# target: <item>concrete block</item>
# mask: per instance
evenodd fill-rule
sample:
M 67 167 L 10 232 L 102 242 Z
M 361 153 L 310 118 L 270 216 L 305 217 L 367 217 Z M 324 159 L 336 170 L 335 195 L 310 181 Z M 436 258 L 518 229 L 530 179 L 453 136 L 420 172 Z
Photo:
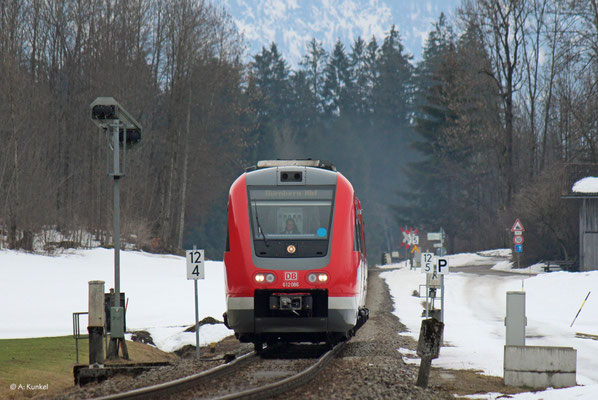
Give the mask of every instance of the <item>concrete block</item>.
M 551 387 L 558 388 L 576 386 L 576 373 L 549 373 L 513 371 L 504 371 L 504 382 L 506 386 L 527 387 L 541 389 Z
M 531 346 L 505 346 L 504 351 L 504 380 L 506 385 L 515 386 L 526 386 L 536 388 L 576 386 L 576 350 L 569 347 Z
M 504 365 L 506 370 L 523 371 L 554 372 L 576 372 L 576 349 L 569 347 L 531 346 L 505 346 L 505 352 Z

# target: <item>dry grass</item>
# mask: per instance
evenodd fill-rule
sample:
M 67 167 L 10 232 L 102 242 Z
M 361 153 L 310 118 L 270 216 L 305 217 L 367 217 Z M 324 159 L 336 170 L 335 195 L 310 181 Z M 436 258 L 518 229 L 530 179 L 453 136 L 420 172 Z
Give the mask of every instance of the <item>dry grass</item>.
M 73 385 L 73 369 L 76 360 L 75 341 L 71 336 L 58 337 L 0 340 L 0 399 L 12 399 L 33 398 L 41 395 L 46 396 L 58 393 Z M 151 346 L 128 341 L 127 345 L 131 361 L 128 362 L 143 362 L 168 361 L 177 358 L 172 354 L 163 352 Z M 88 340 L 80 340 L 79 345 L 79 360 L 82 364 L 88 361 Z M 26 385 L 47 385 L 47 389 L 28 389 Z M 11 390 L 11 384 L 17 385 L 17 389 Z M 117 362 L 127 362 L 120 360 Z

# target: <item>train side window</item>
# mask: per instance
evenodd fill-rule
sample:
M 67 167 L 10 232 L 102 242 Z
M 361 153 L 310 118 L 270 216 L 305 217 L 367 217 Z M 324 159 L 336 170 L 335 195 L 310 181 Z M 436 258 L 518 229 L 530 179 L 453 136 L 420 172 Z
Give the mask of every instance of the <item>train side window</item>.
M 359 219 L 357 203 L 357 200 L 355 203 L 355 222 L 354 227 L 355 225 L 354 240 L 354 251 L 357 251 L 362 252 L 362 247 L 363 249 L 361 237 L 361 225 Z
M 362 224 L 363 217 L 362 217 L 358 220 L 360 220 L 360 225 L 359 223 L 360 229 L 360 238 L 361 238 L 360 242 L 361 246 L 361 250 L 364 256 L 367 256 L 367 253 L 365 239 L 365 233 L 363 227 L 363 222 Z

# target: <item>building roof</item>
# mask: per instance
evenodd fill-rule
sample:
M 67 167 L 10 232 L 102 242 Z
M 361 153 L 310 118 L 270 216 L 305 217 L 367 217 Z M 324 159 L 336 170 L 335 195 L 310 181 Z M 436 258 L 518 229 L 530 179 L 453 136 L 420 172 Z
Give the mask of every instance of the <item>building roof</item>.
M 565 168 L 564 185 L 562 192 L 562 198 L 598 198 L 598 164 L 594 163 L 577 163 L 575 164 L 567 164 Z

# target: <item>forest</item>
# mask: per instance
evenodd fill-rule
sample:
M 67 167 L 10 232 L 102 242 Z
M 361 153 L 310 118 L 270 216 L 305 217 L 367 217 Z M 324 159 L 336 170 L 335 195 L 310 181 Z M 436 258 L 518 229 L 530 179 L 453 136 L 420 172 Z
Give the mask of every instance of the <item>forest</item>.
M 546 259 L 576 259 L 578 242 L 577 202 L 562 198 L 567 183 L 567 170 L 576 165 L 592 165 L 598 162 L 598 9 L 596 0 L 463 0 L 451 20 L 440 14 L 426 40 L 422 60 L 416 62 L 402 44 L 400 26 L 389 26 L 385 38 L 356 38 L 348 45 L 338 42 L 328 50 L 314 38 L 307 44 L 301 64 L 292 68 L 274 42 L 252 56 L 245 53 L 243 38 L 225 9 L 208 0 L 0 0 L 0 248 L 33 250 L 39 240 L 44 248 L 88 245 L 85 232 L 107 247 L 112 241 L 112 182 L 106 174 L 106 137 L 90 121 L 89 104 L 98 96 L 113 96 L 144 126 L 142 141 L 127 153 L 127 174 L 121 184 L 122 229 L 125 240 L 146 251 L 175 252 L 195 244 L 206 249 L 207 258 L 221 259 L 225 241 L 227 192 L 233 180 L 260 159 L 307 158 L 331 160 L 353 184 L 364 208 L 369 261 L 377 263 L 381 251 L 397 249 L 401 240 L 400 226 L 412 226 L 424 231 L 446 230 L 450 253 L 511 246 L 511 225 L 517 216 L 527 228 L 523 263 Z M 44 237 L 52 230 L 69 239 L 57 244 Z

